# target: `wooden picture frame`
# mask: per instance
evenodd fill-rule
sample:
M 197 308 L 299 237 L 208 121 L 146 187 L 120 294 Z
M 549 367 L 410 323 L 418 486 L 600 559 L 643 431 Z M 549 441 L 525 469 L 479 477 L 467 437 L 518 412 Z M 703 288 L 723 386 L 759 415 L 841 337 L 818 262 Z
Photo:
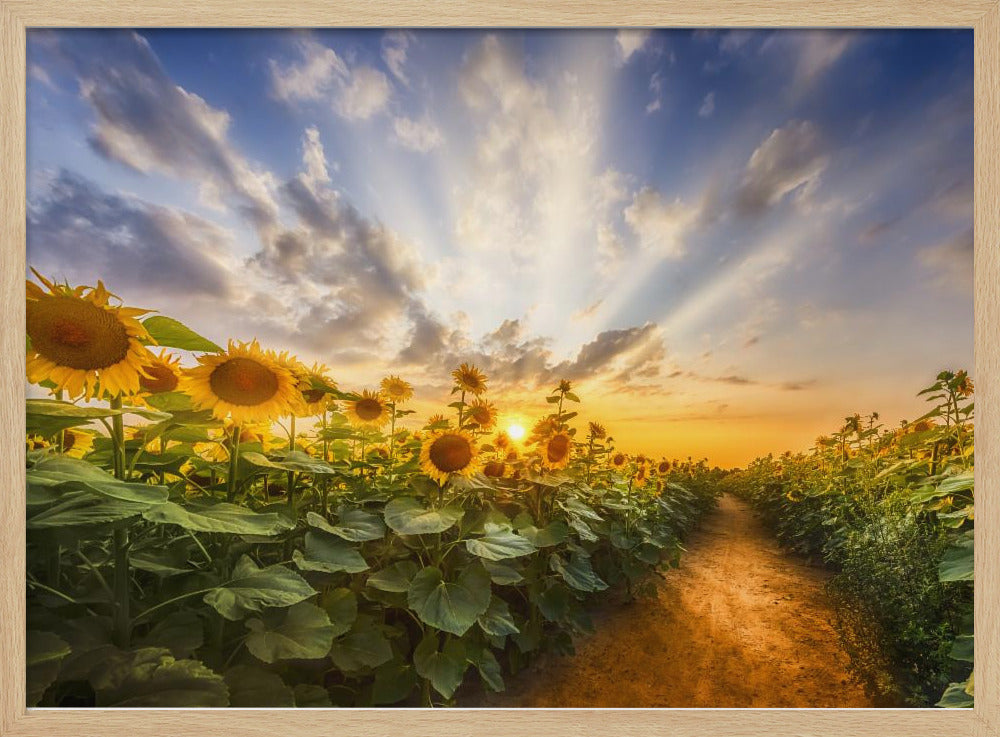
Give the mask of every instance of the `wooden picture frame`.
M 775 3 L 667 0 L 544 0 L 490 4 L 467 0 L 372 2 L 365 0 L 270 2 L 266 0 L 173 0 L 169 2 L 104 2 L 77 0 L 0 0 L 0 160 L 3 168 L 0 195 L 0 291 L 4 317 L 0 347 L 0 430 L 3 452 L 0 458 L 0 559 L 0 650 L 3 654 L 0 723 L 1 735 L 199 735 L 225 733 L 252 735 L 406 734 L 411 735 L 469 734 L 493 730 L 538 735 L 619 734 L 724 735 L 905 735 L 997 737 L 1000 729 L 1000 495 L 1000 348 L 1000 170 L 1000 0 L 781 0 Z M 733 710 L 573 709 L 495 711 L 378 709 L 326 710 L 83 710 L 25 709 L 25 602 L 24 323 L 26 127 L 26 28 L 75 26 L 308 27 L 425 27 L 429 26 L 522 27 L 556 26 L 649 27 L 961 27 L 975 29 L 975 339 L 980 451 L 977 466 L 979 533 L 975 550 L 976 704 L 974 710 L 906 709 Z

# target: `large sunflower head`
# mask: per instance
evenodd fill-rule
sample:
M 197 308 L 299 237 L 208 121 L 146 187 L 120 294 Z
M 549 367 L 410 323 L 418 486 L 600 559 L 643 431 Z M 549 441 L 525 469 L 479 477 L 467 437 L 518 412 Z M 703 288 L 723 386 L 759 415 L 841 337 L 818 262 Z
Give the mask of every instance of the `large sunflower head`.
M 607 438 L 607 431 L 605 427 L 599 423 L 595 422 L 590 422 L 588 428 L 590 437 L 596 440 L 601 440 Z
M 294 372 L 295 364 L 288 358 L 260 348 L 255 339 L 249 343 L 230 341 L 226 352 L 198 356 L 199 366 L 186 371 L 181 381 L 181 388 L 191 396 L 193 404 L 200 409 L 211 409 L 214 416 L 220 420 L 230 416 L 235 423 L 271 421 L 293 412 L 300 398 L 297 386 L 298 380 Z
M 138 380 L 143 392 L 147 394 L 156 394 L 176 391 L 181 379 L 180 357 L 163 349 L 158 355 L 150 355 L 150 360 L 142 368 L 143 373 Z
M 662 460 L 657 466 L 658 473 L 663 474 L 667 474 L 671 469 L 671 465 L 670 461 L 666 460 Z
M 300 363 L 296 368 L 296 374 L 300 399 L 296 406 L 295 413 L 297 417 L 314 417 L 322 414 L 329 408 L 331 401 L 329 393 L 321 388 L 316 388 L 314 384 L 331 384 L 330 380 L 327 375 L 329 370 L 324 364 L 314 363 L 311 368 Z
M 479 430 L 488 431 L 494 427 L 497 421 L 497 413 L 495 405 L 487 400 L 481 399 L 477 399 L 468 405 L 467 410 L 467 417 L 470 422 L 475 424 Z
M 96 287 L 57 285 L 34 272 L 45 288 L 29 281 L 26 286 L 26 331 L 30 342 L 26 354 L 27 380 L 33 384 L 51 380 L 57 391 L 65 391 L 72 398 L 106 395 L 134 394 L 139 391 L 143 365 L 149 361 L 151 355 L 144 344 L 154 342 L 138 319 L 147 310 L 110 305 L 111 295 L 100 281 Z
M 470 477 L 479 467 L 477 445 L 472 435 L 466 431 L 446 429 L 428 434 L 421 447 L 420 461 L 422 471 L 434 480 L 441 484 L 456 476 Z
M 487 391 L 487 377 L 476 367 L 468 363 L 462 363 L 459 367 L 452 372 L 455 384 L 455 389 L 473 394 L 478 397 Z
M 345 412 L 352 425 L 359 428 L 378 428 L 384 426 L 390 419 L 390 408 L 381 393 L 365 389 L 357 400 L 347 402 Z
M 413 397 L 413 388 L 410 383 L 395 375 L 390 375 L 382 379 L 380 386 L 382 393 L 388 401 L 399 404 L 406 402 Z
M 541 445 L 541 453 L 543 466 L 549 469 L 560 469 L 564 468 L 568 465 L 572 451 L 572 441 L 569 435 L 565 432 L 560 431 L 555 433 L 545 440 Z
M 610 463 L 613 468 L 619 470 L 625 467 L 628 461 L 628 455 L 620 451 L 613 454 L 610 459 Z

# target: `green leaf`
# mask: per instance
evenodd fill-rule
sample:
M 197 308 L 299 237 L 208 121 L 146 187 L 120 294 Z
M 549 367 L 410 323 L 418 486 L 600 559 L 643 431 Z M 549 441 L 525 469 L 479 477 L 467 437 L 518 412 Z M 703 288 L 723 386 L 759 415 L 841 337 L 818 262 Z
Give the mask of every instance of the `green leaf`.
M 228 670 L 224 677 L 229 690 L 230 706 L 241 708 L 268 707 L 275 708 L 293 707 L 297 705 L 293 691 L 284 682 L 281 677 L 276 674 L 257 667 L 245 665 L 237 665 Z
M 529 540 L 536 548 L 547 547 L 562 544 L 568 537 L 569 533 L 569 529 L 565 522 L 557 520 L 552 522 L 544 528 L 539 529 L 533 526 L 529 526 L 518 529 L 518 533 Z
M 476 652 L 468 654 L 468 658 L 476 667 L 484 684 L 491 690 L 495 692 L 502 692 L 506 689 L 502 676 L 502 671 L 501 667 L 493 653 L 488 647 L 483 647 Z
M 566 618 L 570 613 L 572 601 L 572 595 L 567 587 L 557 582 L 553 582 L 553 584 L 538 596 L 535 602 L 543 616 L 549 621 L 558 622 Z
M 320 597 L 320 604 L 326 612 L 334 630 L 334 637 L 338 637 L 351 629 L 357 619 L 358 613 L 358 605 L 356 595 L 348 588 L 339 587 L 325 590 Z
M 514 621 L 507 602 L 493 595 L 487 610 L 477 620 L 480 627 L 486 635 L 501 636 L 516 634 L 520 632 Z
M 416 669 L 411 665 L 398 660 L 393 660 L 378 667 L 375 672 L 372 695 L 372 705 L 379 705 L 395 704 L 405 699 L 412 693 L 417 681 Z
M 515 585 L 524 580 L 522 573 L 515 568 L 509 565 L 483 559 L 482 564 L 490 576 L 492 582 L 501 585 Z
M 577 517 L 591 520 L 597 522 L 603 521 L 603 518 L 587 505 L 575 498 L 571 497 L 559 503 L 568 512 Z
M 446 582 L 440 569 L 433 567 L 424 568 L 414 576 L 408 591 L 408 604 L 422 621 L 438 629 L 462 636 L 488 608 L 491 596 L 490 576 L 481 565 L 473 564 L 465 568 L 455 582 Z
M 332 706 L 329 693 L 326 689 L 321 686 L 313 684 L 299 684 L 294 687 L 294 696 L 295 706 L 299 708 L 326 708 Z
M 383 538 L 386 533 L 386 528 L 381 518 L 361 509 L 342 509 L 338 513 L 338 521 L 337 525 L 331 525 L 325 518 L 313 512 L 309 512 L 306 518 L 307 524 L 348 541 L 359 542 L 375 540 Z
M 936 707 L 947 708 L 974 708 L 974 697 L 967 692 L 967 683 L 951 683 L 945 691 L 940 701 L 936 703 Z
M 83 491 L 76 491 L 63 494 L 59 503 L 29 517 L 26 523 L 27 530 L 54 529 L 64 530 L 70 528 L 115 522 L 139 516 L 148 505 L 121 501 L 102 497 Z
M 118 415 L 133 414 L 154 421 L 170 420 L 171 415 L 143 408 L 132 408 L 112 409 L 108 407 L 79 406 L 65 401 L 49 399 L 26 399 L 26 430 L 28 434 L 37 435 L 48 438 L 65 429 L 86 425 L 93 421 Z
M 283 516 L 276 513 L 257 513 L 246 507 L 228 503 L 199 500 L 185 501 L 183 506 L 170 501 L 152 508 L 142 514 L 147 521 L 163 524 L 173 524 L 194 531 L 269 536 L 277 535 L 293 528 L 295 524 Z
M 154 648 L 145 648 L 126 654 L 127 659 L 96 689 L 96 706 L 104 708 L 141 707 L 221 707 L 229 705 L 228 690 L 224 679 L 197 660 L 177 660 L 165 650 Z
M 279 607 L 290 606 L 311 597 L 316 593 L 308 583 L 297 574 L 281 565 L 259 568 L 249 556 L 243 555 L 236 565 L 231 580 L 206 594 L 203 600 L 227 619 L 238 620 L 251 613 L 261 612 L 265 607 Z
M 261 468 L 307 473 L 315 475 L 331 475 L 337 473 L 336 469 L 322 461 L 314 459 L 306 453 L 299 451 L 292 451 L 285 454 L 281 460 L 271 460 L 262 454 L 254 451 L 247 451 L 239 454 L 240 459 L 253 466 Z
M 973 532 L 970 530 L 961 536 L 943 555 L 939 567 L 939 580 L 943 582 L 956 581 L 972 581 L 974 577 L 974 545 Z
M 550 569 L 554 572 L 560 574 L 566 583 L 573 588 L 581 591 L 592 592 L 604 590 L 608 588 L 607 584 L 597 576 L 593 569 L 589 558 L 578 553 L 573 553 L 568 563 L 558 554 L 554 553 L 549 556 Z
M 393 655 L 391 647 L 385 636 L 371 624 L 370 618 L 364 619 L 359 617 L 354 629 L 342 637 L 335 639 L 329 654 L 335 665 L 342 671 L 353 672 L 368 668 L 375 668 L 392 659 Z
M 465 512 L 458 506 L 447 506 L 440 509 L 429 509 L 423 506 L 420 501 L 413 497 L 397 497 L 387 504 L 384 511 L 385 520 L 389 527 L 399 534 L 406 535 L 429 534 L 439 533 L 449 529 L 461 519 Z
M 138 644 L 143 647 L 167 648 L 175 658 L 185 658 L 189 657 L 204 644 L 204 628 L 201 618 L 191 611 L 178 611 L 168 615 L 158 622 L 145 636 L 138 640 Z
M 396 563 L 369 576 L 366 582 L 367 585 L 382 591 L 398 593 L 408 592 L 411 581 L 420 568 L 413 560 L 405 560 Z
M 960 661 L 973 663 L 974 659 L 974 637 L 971 635 L 959 635 L 956 639 L 953 645 L 950 655 L 952 659 Z
M 102 496 L 145 507 L 166 503 L 169 493 L 166 487 L 136 482 L 127 482 L 119 480 L 112 475 L 84 460 L 56 455 L 43 459 L 27 470 L 27 484 L 30 489 L 44 488 L 57 490 L 61 492 L 86 490 Z
M 58 636 L 51 632 L 28 630 L 26 638 L 27 661 L 26 682 L 28 706 L 35 706 L 42 698 L 45 692 L 58 676 L 62 660 L 72 652 L 70 646 Z
M 157 345 L 191 351 L 216 353 L 222 352 L 222 348 L 211 341 L 199 335 L 181 323 L 169 317 L 158 315 L 145 319 L 142 323 Z
M 325 657 L 329 651 L 336 632 L 325 610 L 309 602 L 304 601 L 278 613 L 269 612 L 263 619 L 253 618 L 246 621 L 245 625 L 251 632 L 245 640 L 247 648 L 255 657 L 266 663 L 273 663 L 279 660 L 298 659 L 317 659 Z
M 451 639 L 446 642 L 443 650 L 439 651 L 438 634 L 429 631 L 414 650 L 413 659 L 417 674 L 430 681 L 435 690 L 446 698 L 451 698 L 461 683 L 468 667 L 464 644 L 459 640 Z
M 487 522 L 484 526 L 485 536 L 466 541 L 466 548 L 472 554 L 485 559 L 496 561 L 524 556 L 535 552 L 536 548 L 528 539 L 507 529 Z
M 305 534 L 305 551 L 294 550 L 292 559 L 300 570 L 334 573 L 340 572 L 357 573 L 368 570 L 369 566 L 356 547 L 332 535 L 312 531 Z

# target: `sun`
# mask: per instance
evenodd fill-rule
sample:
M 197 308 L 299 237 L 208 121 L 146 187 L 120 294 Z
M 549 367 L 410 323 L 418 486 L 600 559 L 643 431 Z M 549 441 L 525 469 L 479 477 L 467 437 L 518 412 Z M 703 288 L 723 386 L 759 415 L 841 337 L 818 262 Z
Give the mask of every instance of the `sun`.
M 515 441 L 520 441 L 525 437 L 526 431 L 524 427 L 519 424 L 513 423 L 507 426 L 507 433 L 510 438 Z

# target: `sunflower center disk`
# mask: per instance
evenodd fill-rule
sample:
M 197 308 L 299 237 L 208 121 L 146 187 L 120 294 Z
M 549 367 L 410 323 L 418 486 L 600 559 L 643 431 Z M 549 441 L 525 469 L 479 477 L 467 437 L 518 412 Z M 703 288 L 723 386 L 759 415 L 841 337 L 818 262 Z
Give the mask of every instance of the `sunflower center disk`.
M 98 370 L 117 364 L 127 356 L 129 345 L 129 337 L 124 326 L 116 317 L 114 313 L 82 300 L 70 297 L 49 297 L 27 303 L 26 328 L 36 352 L 59 365 L 82 370 Z
M 379 418 L 382 412 L 382 405 L 378 400 L 369 398 L 362 398 L 355 403 L 355 411 L 358 417 L 364 421 L 371 421 Z
M 323 390 L 315 389 L 311 389 L 302 392 L 303 398 L 308 404 L 312 404 L 318 402 L 324 397 L 325 393 Z
M 441 471 L 450 473 L 459 471 L 465 468 L 472 460 L 472 449 L 467 439 L 457 435 L 444 435 L 433 442 L 429 451 L 429 457 L 434 466 Z
M 178 379 L 175 373 L 165 366 L 159 365 L 153 365 L 142 368 L 151 377 L 149 378 L 140 375 L 139 380 L 140 385 L 143 389 L 152 393 L 160 393 L 173 391 L 178 385 Z
M 562 435 L 556 435 L 547 443 L 547 455 L 549 462 L 558 462 L 565 458 L 569 449 L 569 438 Z
M 272 370 L 252 359 L 240 357 L 236 357 L 228 360 L 217 367 L 210 376 L 210 384 L 213 392 L 221 399 L 231 404 L 243 406 L 253 406 L 261 404 L 269 400 L 277 394 L 279 386 L 278 377 Z

